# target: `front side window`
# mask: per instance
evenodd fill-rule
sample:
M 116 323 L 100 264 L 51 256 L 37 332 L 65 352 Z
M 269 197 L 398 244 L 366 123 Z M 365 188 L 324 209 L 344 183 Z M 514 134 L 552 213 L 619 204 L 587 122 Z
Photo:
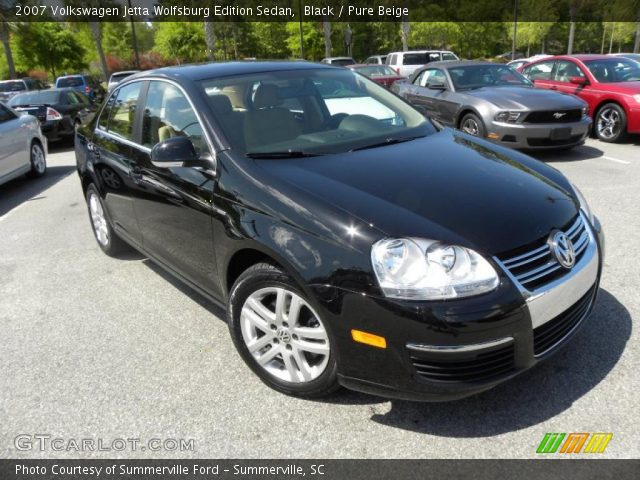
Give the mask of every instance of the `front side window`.
M 265 153 L 298 154 L 305 153 L 317 155 L 344 152 L 391 140 L 400 141 L 433 133 L 434 129 L 422 115 L 390 92 L 368 79 L 349 70 L 327 69 L 307 69 L 303 70 L 266 72 L 207 80 L 199 82 L 215 113 L 217 122 L 234 149 L 253 156 Z M 233 98 L 224 92 L 234 92 Z
M 573 62 L 565 60 L 559 60 L 556 64 L 556 68 L 554 77 L 555 81 L 569 83 L 572 77 L 579 77 L 584 78 L 585 76 L 581 69 Z
M 141 82 L 136 82 L 127 85 L 119 89 L 115 95 L 115 100 L 112 104 L 110 109 L 107 130 L 126 139 L 133 140 L 133 127 L 137 103 L 142 84 Z
M 144 146 L 151 148 L 160 142 L 172 137 L 181 136 L 188 137 L 192 142 L 197 152 L 201 153 L 207 149 L 203 130 L 194 111 L 184 93 L 177 87 L 170 83 L 159 81 L 152 81 L 149 86 L 143 117 L 142 134 L 142 142 Z
M 430 69 L 422 72 L 418 80 L 418 84 L 423 87 L 427 87 L 431 83 L 438 83 L 446 85 L 446 77 L 443 71 L 438 69 Z
M 640 64 L 632 60 L 622 59 L 605 59 L 603 60 L 593 60 L 584 62 L 587 67 L 599 83 L 611 83 L 640 81 Z
M 531 83 L 523 76 L 509 66 L 503 65 L 483 65 L 485 64 L 456 67 L 448 69 L 451 79 L 456 90 L 470 90 L 490 86 L 490 87 L 513 86 L 532 87 Z

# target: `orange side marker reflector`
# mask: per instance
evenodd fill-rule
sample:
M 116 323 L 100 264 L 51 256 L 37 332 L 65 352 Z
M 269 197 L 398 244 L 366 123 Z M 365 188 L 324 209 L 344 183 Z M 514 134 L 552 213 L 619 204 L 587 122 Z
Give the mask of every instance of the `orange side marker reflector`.
M 489 133 L 487 136 L 488 138 L 493 139 L 497 139 L 499 138 L 499 134 L 495 133 Z
M 386 347 L 386 339 L 383 337 L 362 331 L 353 329 L 351 331 L 352 339 L 356 342 L 361 343 L 375 347 L 385 349 Z

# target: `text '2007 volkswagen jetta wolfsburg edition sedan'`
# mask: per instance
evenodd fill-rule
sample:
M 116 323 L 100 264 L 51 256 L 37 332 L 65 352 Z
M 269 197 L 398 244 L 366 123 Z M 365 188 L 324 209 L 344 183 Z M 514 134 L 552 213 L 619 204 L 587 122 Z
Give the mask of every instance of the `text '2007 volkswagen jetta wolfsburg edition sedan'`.
M 379 85 L 347 69 L 304 63 L 253 62 L 176 67 L 135 74 L 119 83 L 92 123 L 77 130 L 76 149 L 78 168 L 95 236 L 102 250 L 111 255 L 129 243 L 202 294 L 227 308 L 230 333 L 242 358 L 265 383 L 282 392 L 308 397 L 329 394 L 339 385 L 392 397 L 428 400 L 459 398 L 487 389 L 531 367 L 566 343 L 593 307 L 601 271 L 603 243 L 600 225 L 578 190 L 558 171 L 525 155 L 452 129 L 437 130 L 418 111 Z

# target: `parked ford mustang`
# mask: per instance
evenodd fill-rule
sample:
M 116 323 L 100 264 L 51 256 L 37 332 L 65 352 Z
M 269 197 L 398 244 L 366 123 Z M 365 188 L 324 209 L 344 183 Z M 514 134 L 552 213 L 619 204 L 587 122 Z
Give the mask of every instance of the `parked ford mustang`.
M 594 120 L 594 132 L 599 139 L 606 142 L 616 142 L 624 139 L 627 133 L 640 133 L 640 63 L 630 59 L 605 55 L 575 55 L 571 56 L 559 56 L 535 62 L 522 68 L 522 73 L 538 87 L 576 95 L 588 103 L 590 113 Z
M 389 89 L 396 81 L 405 79 L 399 75 L 390 67 L 386 65 L 372 64 L 357 64 L 346 66 L 350 69 L 368 77 L 375 82 Z
M 35 177 L 43 176 L 46 171 L 46 162 L 47 142 L 41 132 L 38 120 L 34 116 L 20 114 L 0 102 L 0 185 L 25 174 Z
M 40 120 L 42 131 L 50 141 L 73 138 L 76 127 L 88 122 L 93 118 L 96 107 L 92 104 L 87 96 L 71 88 L 56 89 L 58 88 L 32 92 L 16 95 L 9 101 L 9 105 L 16 110 L 31 114 Z
M 472 135 L 488 139 L 509 147 L 520 149 L 533 149 L 568 148 L 583 143 L 588 133 L 591 123 L 585 102 L 573 96 L 538 90 L 533 87 L 532 83 L 508 66 L 486 62 L 468 61 L 449 61 L 429 64 L 419 70 L 406 82 L 397 82 L 391 89 L 413 104 L 425 110 L 431 118 L 443 125 L 458 128 Z
M 227 309 L 229 330 L 240 356 L 266 384 L 283 393 L 309 397 L 327 395 L 340 385 L 392 397 L 428 400 L 459 398 L 493 387 L 543 360 L 564 346 L 584 322 L 595 300 L 602 266 L 603 242 L 601 227 L 578 190 L 558 171 L 523 154 L 453 129 L 438 130 L 419 112 L 381 86 L 352 71 L 302 62 L 246 62 L 175 67 L 139 73 L 123 80 L 109 96 L 96 120 L 78 130 L 75 148 L 79 175 L 97 245 L 112 256 L 129 244 L 199 292 Z M 327 101 L 349 103 L 355 98 L 362 109 L 331 114 Z M 388 115 L 369 116 L 373 104 Z

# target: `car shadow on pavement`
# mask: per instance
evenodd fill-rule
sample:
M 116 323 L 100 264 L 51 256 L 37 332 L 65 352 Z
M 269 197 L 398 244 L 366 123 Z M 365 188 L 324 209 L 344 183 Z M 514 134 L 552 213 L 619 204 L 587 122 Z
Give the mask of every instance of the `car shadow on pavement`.
M 511 380 L 489 391 L 458 401 L 438 403 L 419 403 L 403 401 L 391 401 L 391 410 L 384 414 L 375 414 L 370 418 L 375 422 L 388 426 L 437 436 L 470 438 L 493 436 L 529 427 L 550 419 L 568 409 L 578 400 L 597 386 L 617 364 L 631 335 L 632 323 L 630 313 L 615 297 L 601 288 L 593 311 L 581 330 L 568 345 L 547 361 Z
M 48 167 L 44 176 L 34 179 L 23 176 L 15 179 L 5 184 L 0 186 L 0 217 L 24 202 L 42 199 L 39 194 L 63 179 L 77 169 L 72 165 L 67 166 L 60 166 Z
M 586 145 L 581 145 L 572 149 L 559 152 L 555 150 L 535 152 L 530 152 L 529 155 L 537 159 L 546 163 L 558 163 L 571 162 L 591 159 L 598 158 L 604 155 L 604 152 L 598 148 Z

